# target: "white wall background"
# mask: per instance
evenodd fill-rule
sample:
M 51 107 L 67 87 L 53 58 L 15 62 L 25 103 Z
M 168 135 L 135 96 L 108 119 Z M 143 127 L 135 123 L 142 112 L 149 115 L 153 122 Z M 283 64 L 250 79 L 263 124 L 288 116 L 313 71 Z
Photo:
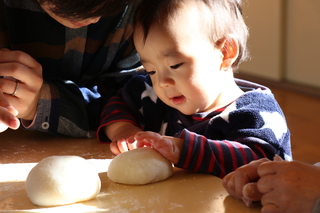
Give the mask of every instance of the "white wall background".
M 290 82 L 311 87 L 320 88 L 320 0 L 244 0 L 244 16 L 247 24 L 250 30 L 250 36 L 248 44 L 250 49 L 252 59 L 244 63 L 240 66 L 240 72 L 269 80 Z

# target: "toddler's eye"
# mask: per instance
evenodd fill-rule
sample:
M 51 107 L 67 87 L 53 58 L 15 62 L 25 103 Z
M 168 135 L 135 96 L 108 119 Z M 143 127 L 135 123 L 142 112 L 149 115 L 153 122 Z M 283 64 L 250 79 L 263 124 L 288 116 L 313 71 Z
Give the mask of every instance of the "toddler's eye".
M 155 71 L 148 71 L 144 69 L 139 71 L 144 75 L 153 75 L 157 72 Z
M 181 63 L 171 66 L 169 67 L 173 69 L 178 69 L 183 63 Z
M 153 75 L 157 72 L 155 71 L 147 71 L 145 72 L 149 75 Z

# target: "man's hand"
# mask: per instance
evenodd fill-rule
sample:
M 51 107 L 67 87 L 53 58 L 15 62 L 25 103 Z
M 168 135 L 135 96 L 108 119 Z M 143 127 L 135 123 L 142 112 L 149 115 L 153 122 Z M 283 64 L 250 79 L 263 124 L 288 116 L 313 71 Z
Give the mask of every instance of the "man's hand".
M 251 206 L 252 201 L 260 201 L 262 194 L 258 191 L 257 187 L 257 183 L 256 183 L 259 179 L 258 169 L 259 165 L 265 162 L 267 162 L 270 160 L 263 158 L 265 159 L 261 159 L 254 161 L 250 162 L 250 163 L 243 166 L 230 173 L 224 177 L 222 183 L 224 187 L 230 195 L 238 199 L 241 199 L 247 206 Z
M 0 49 L 0 76 L 4 77 L 0 79 L 0 89 L 8 103 L 15 108 L 18 112 L 17 117 L 27 120 L 33 120 L 37 110 L 37 106 L 41 87 L 43 83 L 42 74 L 42 66 L 34 59 L 29 55 L 21 51 L 11 51 L 7 49 Z

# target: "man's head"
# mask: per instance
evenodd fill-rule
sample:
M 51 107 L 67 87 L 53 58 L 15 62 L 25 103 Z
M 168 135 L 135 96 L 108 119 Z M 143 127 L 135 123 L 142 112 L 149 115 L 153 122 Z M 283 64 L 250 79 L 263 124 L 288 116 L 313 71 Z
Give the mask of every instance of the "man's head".
M 97 22 L 101 17 L 106 16 L 111 16 L 116 14 L 124 10 L 129 3 L 134 2 L 134 0 L 130 1 L 131 0 L 38 0 L 41 7 L 53 18 L 60 23 L 70 28 L 77 28 L 91 24 Z

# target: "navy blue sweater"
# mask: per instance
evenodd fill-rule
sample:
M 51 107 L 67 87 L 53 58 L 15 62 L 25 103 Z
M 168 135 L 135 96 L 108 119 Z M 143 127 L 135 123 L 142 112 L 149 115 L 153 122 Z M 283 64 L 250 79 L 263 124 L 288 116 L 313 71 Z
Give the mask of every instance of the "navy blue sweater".
M 100 129 L 98 132 L 98 137 L 100 141 L 105 142 L 109 141 L 101 130 L 101 127 L 117 121 L 126 121 L 131 122 L 146 131 L 153 131 L 164 135 L 178 137 L 184 140 L 181 156 L 178 163 L 174 166 L 186 169 L 201 172 L 210 173 L 219 177 L 223 177 L 228 173 L 245 164 L 253 160 L 265 157 L 271 159 L 276 154 L 287 160 L 291 160 L 290 134 L 282 111 L 270 90 L 264 86 L 241 80 L 235 79 L 237 84 L 245 93 L 235 101 L 220 109 L 211 112 L 199 113 L 192 115 L 184 115 L 179 111 L 164 104 L 155 94 L 149 76 L 138 75 L 132 78 L 121 91 L 121 96 L 116 96 L 110 100 L 103 110 Z

